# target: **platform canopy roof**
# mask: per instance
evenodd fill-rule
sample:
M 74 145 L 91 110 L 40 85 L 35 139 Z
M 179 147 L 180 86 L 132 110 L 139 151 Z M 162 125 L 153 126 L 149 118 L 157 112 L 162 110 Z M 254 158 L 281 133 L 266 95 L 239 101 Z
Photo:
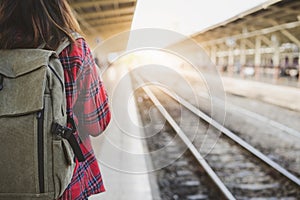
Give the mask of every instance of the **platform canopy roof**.
M 84 32 L 89 35 L 99 35 L 103 38 L 109 37 L 119 32 L 130 30 L 134 12 L 136 5 L 136 0 L 70 0 L 71 6 Z
M 255 36 L 260 36 L 265 44 L 273 45 L 271 44 L 276 40 L 280 43 L 292 43 L 300 47 L 300 0 L 271 0 L 223 22 L 210 27 L 191 36 L 194 39 L 205 46 L 221 44 L 222 43 L 229 38 L 234 41 L 238 41 L 246 38 L 250 45 L 255 43 Z

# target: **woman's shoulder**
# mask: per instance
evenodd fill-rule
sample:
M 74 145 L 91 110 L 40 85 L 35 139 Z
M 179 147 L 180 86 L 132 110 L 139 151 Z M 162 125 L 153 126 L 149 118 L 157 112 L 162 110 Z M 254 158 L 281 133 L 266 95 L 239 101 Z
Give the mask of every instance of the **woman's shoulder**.
M 64 49 L 65 52 L 68 52 L 68 56 L 71 57 L 78 57 L 82 59 L 82 60 L 86 57 L 89 52 L 90 54 L 90 50 L 88 45 L 84 38 L 77 38 L 74 43 L 73 41 L 70 46 Z
M 93 60 L 92 56 L 91 51 L 86 41 L 83 37 L 79 37 L 67 47 L 63 50 L 59 56 L 59 57 L 64 69 L 72 72 L 74 77 L 77 77 L 92 66 Z
M 83 37 L 77 37 L 74 41 L 61 52 L 59 56 L 61 60 L 66 60 L 64 59 L 72 60 L 77 59 L 82 61 L 83 62 L 91 53 L 91 51 L 86 41 Z

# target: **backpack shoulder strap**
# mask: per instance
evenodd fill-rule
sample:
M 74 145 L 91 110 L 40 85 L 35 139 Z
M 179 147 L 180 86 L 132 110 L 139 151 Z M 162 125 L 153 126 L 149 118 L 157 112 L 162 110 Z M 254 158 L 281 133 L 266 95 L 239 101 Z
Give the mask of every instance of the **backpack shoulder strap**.
M 69 38 L 65 38 L 63 42 L 61 42 L 61 43 L 57 49 L 55 50 L 57 51 L 55 51 L 58 56 L 70 43 L 71 42 L 67 39 Z M 72 35 L 75 40 L 80 39 L 78 38 L 82 38 L 84 37 L 79 34 L 80 33 L 74 32 L 72 32 Z
M 67 122 L 73 127 L 69 128 L 67 126 L 63 126 L 58 123 L 53 123 L 52 127 L 51 128 L 52 133 L 54 133 L 60 135 L 69 142 L 70 145 L 73 150 L 73 151 L 79 162 L 81 162 L 85 161 L 85 158 L 82 152 L 78 142 L 77 142 L 76 138 L 73 133 L 76 132 L 77 128 L 74 120 L 72 117 L 68 116 L 67 118 Z M 65 38 L 60 44 L 56 51 L 55 51 L 57 56 L 68 46 L 70 45 L 70 42 L 68 38 Z M 75 32 L 73 32 L 72 35 L 75 40 L 80 38 L 84 38 L 81 35 Z
M 57 55 L 58 56 L 70 43 L 70 42 L 67 38 L 65 39 L 64 40 L 64 41 L 60 43 L 59 47 L 55 50 L 55 51 Z

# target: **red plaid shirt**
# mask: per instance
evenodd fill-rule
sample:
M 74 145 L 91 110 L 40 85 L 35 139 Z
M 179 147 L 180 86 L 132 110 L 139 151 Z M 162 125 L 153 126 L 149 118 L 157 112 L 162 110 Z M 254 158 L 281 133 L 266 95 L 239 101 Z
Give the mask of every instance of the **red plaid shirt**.
M 94 60 L 88 47 L 84 39 L 76 39 L 77 43 L 64 49 L 62 53 L 59 56 L 60 59 L 64 68 L 65 85 L 67 104 L 67 115 L 74 118 L 79 130 L 76 134 L 79 143 L 86 160 L 83 162 L 77 162 L 71 182 L 59 200 L 81 200 L 88 199 L 88 196 L 105 191 L 99 167 L 91 145 L 89 135 L 96 136 L 100 134 L 107 126 L 110 120 L 111 115 L 109 109 L 107 97 L 105 90 L 98 74 Z

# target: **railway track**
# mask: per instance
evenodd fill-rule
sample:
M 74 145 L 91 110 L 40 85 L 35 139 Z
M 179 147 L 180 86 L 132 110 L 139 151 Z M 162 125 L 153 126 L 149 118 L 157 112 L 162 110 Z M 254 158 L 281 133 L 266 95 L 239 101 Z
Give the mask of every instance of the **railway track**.
M 157 134 L 152 139 L 151 144 L 159 148 L 166 146 L 165 155 L 161 158 L 154 158 L 154 163 L 158 164 L 162 162 L 171 163 L 173 158 L 174 163 L 159 173 L 158 180 L 163 193 L 162 199 L 214 199 L 216 194 L 222 199 L 242 199 L 261 198 L 268 199 L 275 198 L 300 199 L 300 180 L 292 174 L 246 142 L 183 99 L 157 87 L 144 86 L 138 93 L 140 100 L 139 108 L 144 111 L 142 115 L 143 121 L 147 120 L 144 116 L 153 105 L 157 110 L 156 117 L 151 119 L 159 120 L 167 120 L 168 124 Z M 198 127 L 200 127 L 196 135 L 192 126 L 188 123 L 180 123 L 182 118 L 189 119 L 186 121 L 199 121 Z M 140 77 L 135 76 L 136 81 L 140 83 L 143 81 Z M 186 187 L 173 187 L 176 185 L 183 185 Z M 179 154 L 185 149 L 189 150 L 182 154 Z M 186 188 L 181 191 L 177 188 Z M 173 145 L 169 146 L 171 140 Z M 178 135 L 180 140 L 176 139 Z

